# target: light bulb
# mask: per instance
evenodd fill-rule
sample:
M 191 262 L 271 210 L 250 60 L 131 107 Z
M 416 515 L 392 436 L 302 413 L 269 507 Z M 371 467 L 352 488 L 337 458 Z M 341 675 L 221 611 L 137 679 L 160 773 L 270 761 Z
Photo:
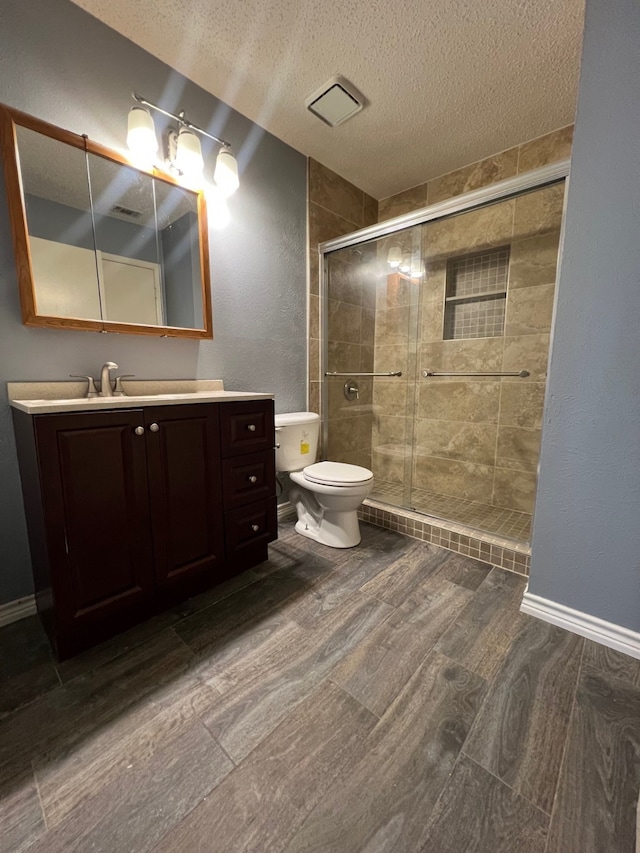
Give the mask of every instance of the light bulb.
M 410 277 L 414 279 L 422 277 L 424 271 L 423 266 L 421 260 L 415 260 L 411 262 L 410 273 Z
M 226 198 L 236 191 L 239 185 L 238 170 L 237 162 L 230 148 L 226 147 L 222 147 L 217 157 L 214 174 L 214 178 L 216 185 L 222 196 Z
M 399 267 L 400 271 L 405 274 L 409 273 L 411 268 L 410 263 L 410 257 L 411 256 L 407 255 L 402 257 L 402 262 Z
M 133 106 L 129 112 L 128 119 L 128 123 L 127 144 L 130 150 L 138 157 L 152 160 L 158 149 L 158 144 L 153 119 L 149 111 L 142 107 L 138 106 Z
M 387 258 L 387 262 L 392 269 L 395 269 L 399 267 L 402 261 L 402 253 L 400 247 L 396 246 L 392 246 L 389 250 Z
M 182 127 L 179 132 L 177 139 L 175 159 L 174 165 L 179 171 L 189 179 L 193 180 L 202 175 L 204 164 L 199 138 L 191 131 L 187 128 Z

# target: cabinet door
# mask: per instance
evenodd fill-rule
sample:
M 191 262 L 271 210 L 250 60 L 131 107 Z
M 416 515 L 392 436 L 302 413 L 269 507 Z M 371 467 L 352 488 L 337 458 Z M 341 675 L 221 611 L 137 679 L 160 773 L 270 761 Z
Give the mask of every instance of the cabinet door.
M 166 589 L 180 587 L 187 593 L 214 581 L 224 558 L 224 544 L 219 441 L 218 406 L 214 403 L 147 408 L 145 412 L 146 438 L 156 577 L 159 585 Z
M 44 519 L 51 574 L 51 585 L 61 647 L 67 634 L 80 647 L 118 629 L 120 616 L 142 613 L 153 592 L 153 580 L 145 440 L 144 435 L 135 435 L 135 429 L 143 424 L 142 411 L 130 409 L 126 411 L 37 416 L 34 420 L 40 471 Z

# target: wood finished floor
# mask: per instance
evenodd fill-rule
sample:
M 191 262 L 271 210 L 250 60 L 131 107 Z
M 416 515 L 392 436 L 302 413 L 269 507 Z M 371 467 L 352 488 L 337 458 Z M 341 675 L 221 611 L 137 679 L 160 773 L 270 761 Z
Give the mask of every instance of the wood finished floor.
M 295 534 L 290 524 L 284 526 L 267 563 L 76 658 L 55 666 L 35 617 L 0 629 L 0 851 L 231 853 L 238 851 L 305 853 L 632 853 L 635 849 L 635 811 L 640 783 L 640 663 L 518 612 L 524 584 L 520 577 L 399 534 L 363 525 L 363 545 L 351 551 L 329 550 Z

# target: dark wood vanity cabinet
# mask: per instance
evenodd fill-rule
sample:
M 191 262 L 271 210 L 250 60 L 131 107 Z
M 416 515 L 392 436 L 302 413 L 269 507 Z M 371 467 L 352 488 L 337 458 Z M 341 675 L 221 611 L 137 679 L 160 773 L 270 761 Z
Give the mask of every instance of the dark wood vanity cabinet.
M 31 415 L 13 409 L 38 608 L 60 660 L 144 619 L 151 614 L 266 559 L 268 543 L 277 536 L 273 436 L 273 401 L 262 400 L 237 403 L 204 403 L 76 413 Z

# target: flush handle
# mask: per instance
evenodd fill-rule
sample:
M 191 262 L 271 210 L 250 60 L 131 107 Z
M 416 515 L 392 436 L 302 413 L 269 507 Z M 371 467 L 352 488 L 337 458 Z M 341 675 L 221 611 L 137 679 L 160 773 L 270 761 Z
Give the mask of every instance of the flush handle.
M 255 432 L 256 430 L 256 425 L 254 424 L 249 424 L 248 423 L 247 428 L 250 432 Z
M 150 431 L 154 433 L 157 433 L 160 429 L 159 425 L 156 423 L 152 423 L 149 427 Z
M 256 475 L 250 475 L 248 478 L 249 482 L 253 484 L 255 484 L 256 483 L 258 478 L 257 477 Z

